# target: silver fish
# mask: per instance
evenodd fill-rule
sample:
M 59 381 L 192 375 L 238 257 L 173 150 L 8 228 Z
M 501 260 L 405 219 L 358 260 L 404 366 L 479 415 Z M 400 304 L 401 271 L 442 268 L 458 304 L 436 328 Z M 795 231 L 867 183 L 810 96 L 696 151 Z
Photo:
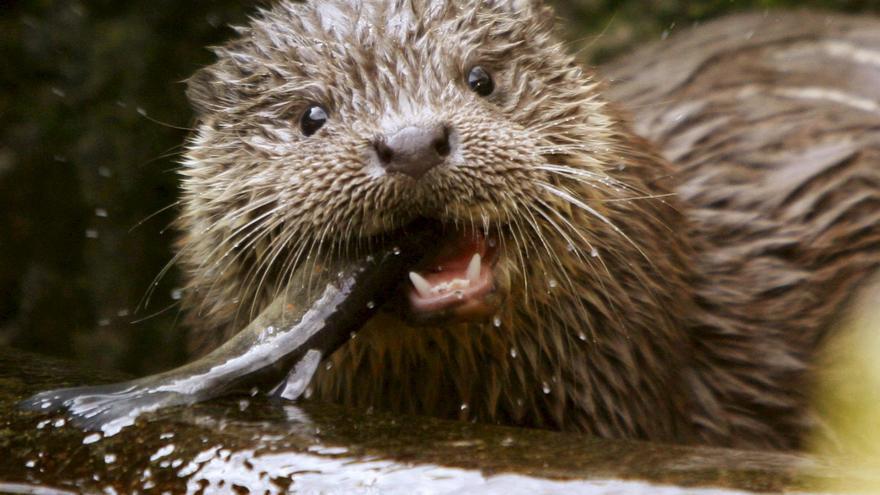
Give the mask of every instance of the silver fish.
M 73 423 L 87 430 L 100 430 L 106 435 L 112 435 L 132 424 L 141 414 L 172 406 L 189 405 L 260 385 L 276 385 L 271 392 L 286 399 L 296 399 L 304 391 L 321 360 L 335 351 L 386 301 L 409 268 L 422 258 L 435 231 L 427 225 L 409 229 L 394 246 L 352 262 L 339 261 L 316 270 L 310 263 L 298 268 L 286 292 L 277 298 L 243 330 L 216 350 L 193 362 L 169 371 L 116 384 L 70 388 L 42 392 L 20 403 L 20 407 L 31 411 L 53 412 L 66 409 Z

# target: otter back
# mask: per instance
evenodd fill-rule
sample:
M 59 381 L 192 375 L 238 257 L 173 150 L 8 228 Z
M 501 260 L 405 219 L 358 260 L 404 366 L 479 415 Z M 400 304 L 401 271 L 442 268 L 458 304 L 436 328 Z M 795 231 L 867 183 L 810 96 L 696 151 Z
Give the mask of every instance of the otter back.
M 880 264 L 880 19 L 805 13 L 773 13 L 735 16 L 710 23 L 648 47 L 602 70 L 612 81 L 608 95 L 632 113 L 635 130 L 652 140 L 676 167 L 677 192 L 684 201 L 690 223 L 687 235 L 698 240 L 696 291 L 702 312 L 695 322 L 707 374 L 699 381 L 723 396 L 764 403 L 748 421 L 766 421 L 794 439 L 811 420 L 803 400 L 812 379 L 805 372 L 829 329 L 835 329 L 839 311 Z M 711 414 L 725 415 L 724 404 L 708 408 Z

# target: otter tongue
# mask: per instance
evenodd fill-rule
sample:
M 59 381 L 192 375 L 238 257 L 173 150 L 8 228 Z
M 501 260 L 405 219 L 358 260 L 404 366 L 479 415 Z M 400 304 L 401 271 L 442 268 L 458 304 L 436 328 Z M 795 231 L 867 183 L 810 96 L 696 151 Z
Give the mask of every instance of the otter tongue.
M 410 272 L 409 277 L 412 284 L 409 291 L 409 300 L 412 311 L 426 316 L 452 309 L 473 306 L 483 296 L 492 290 L 493 282 L 491 266 L 486 262 L 487 244 L 484 235 L 476 236 L 461 236 L 445 246 L 437 256 L 428 264 L 431 270 Z

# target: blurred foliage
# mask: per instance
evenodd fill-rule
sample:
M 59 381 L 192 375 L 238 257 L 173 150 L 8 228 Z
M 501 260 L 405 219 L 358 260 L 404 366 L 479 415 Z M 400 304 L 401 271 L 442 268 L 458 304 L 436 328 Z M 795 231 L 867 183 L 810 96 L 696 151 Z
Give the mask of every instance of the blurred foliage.
M 140 373 L 165 368 L 183 358 L 182 334 L 174 299 L 178 277 L 174 270 L 162 278 L 148 307 L 140 303 L 152 280 L 173 257 L 170 247 L 173 232 L 165 230 L 175 215 L 177 153 L 191 119 L 181 81 L 212 58 L 204 47 L 230 37 L 229 23 L 243 23 L 255 2 L 224 0 L 181 1 L 177 0 L 0 0 L 0 54 L 4 63 L 0 77 L 0 341 L 31 350 L 89 361 L 95 365 Z M 705 1 L 623 0 L 556 0 L 558 11 L 576 48 L 584 50 L 585 56 L 601 59 L 637 44 L 731 11 L 787 6 L 866 12 L 880 12 L 879 1 L 709 0 Z
M 880 362 L 876 359 L 880 352 L 880 309 L 877 304 L 880 299 L 880 278 L 877 278 L 845 313 L 848 317 L 823 349 L 817 390 L 814 402 L 825 422 L 825 429 L 819 429 L 811 445 L 813 452 L 841 460 L 839 463 L 847 475 L 825 487 L 831 492 L 880 493 L 880 430 L 877 426 L 880 415 Z

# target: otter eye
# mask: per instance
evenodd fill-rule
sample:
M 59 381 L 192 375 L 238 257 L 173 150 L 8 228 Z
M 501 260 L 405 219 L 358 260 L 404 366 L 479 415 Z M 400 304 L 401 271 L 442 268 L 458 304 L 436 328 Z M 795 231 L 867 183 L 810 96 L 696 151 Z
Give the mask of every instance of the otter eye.
M 468 85 L 477 94 L 484 97 L 491 95 L 495 89 L 495 84 L 490 74 L 483 67 L 477 66 L 472 68 L 468 76 Z
M 300 123 L 303 134 L 308 137 L 316 133 L 320 128 L 324 126 L 328 119 L 328 115 L 326 111 L 321 105 L 313 104 L 307 108 L 302 117 Z

